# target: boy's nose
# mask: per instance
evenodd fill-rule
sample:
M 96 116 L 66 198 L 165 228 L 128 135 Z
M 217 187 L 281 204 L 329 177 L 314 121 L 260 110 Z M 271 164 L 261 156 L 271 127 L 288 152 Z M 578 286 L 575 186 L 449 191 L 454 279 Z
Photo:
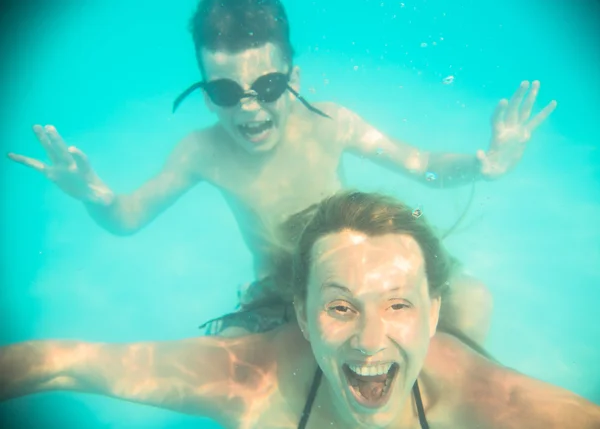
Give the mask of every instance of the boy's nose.
M 249 111 L 256 110 L 260 108 L 260 104 L 258 103 L 256 91 L 250 90 L 246 92 L 239 102 L 243 110 L 247 110 Z

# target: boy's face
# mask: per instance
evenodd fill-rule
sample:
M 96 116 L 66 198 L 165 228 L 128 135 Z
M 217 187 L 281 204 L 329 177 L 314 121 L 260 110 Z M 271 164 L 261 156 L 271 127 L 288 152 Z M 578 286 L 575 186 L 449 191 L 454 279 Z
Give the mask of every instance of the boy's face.
M 292 94 L 286 90 L 278 99 L 272 102 L 259 101 L 255 96 L 243 98 L 234 107 L 223 107 L 216 104 L 205 94 L 205 101 L 209 109 L 217 114 L 221 125 L 237 144 L 249 153 L 263 153 L 272 150 L 283 138 L 287 120 L 291 110 Z M 290 66 L 277 46 L 268 43 L 263 46 L 235 53 L 223 51 L 210 51 L 203 48 L 201 56 L 205 72 L 205 81 L 209 82 L 221 79 L 229 79 L 236 83 L 246 92 L 250 91 L 254 82 L 262 76 L 275 72 L 288 74 Z M 298 91 L 298 69 L 294 66 L 289 84 Z

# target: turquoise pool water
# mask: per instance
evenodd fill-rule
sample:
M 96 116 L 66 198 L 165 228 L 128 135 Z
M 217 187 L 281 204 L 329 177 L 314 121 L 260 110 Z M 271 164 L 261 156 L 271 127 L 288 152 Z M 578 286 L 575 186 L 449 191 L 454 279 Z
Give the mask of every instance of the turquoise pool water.
M 332 100 L 354 109 L 383 131 L 425 148 L 471 153 L 488 145 L 490 116 L 498 99 L 510 96 L 522 79 L 542 81 L 538 108 L 555 98 L 559 107 L 535 135 L 519 167 L 500 181 L 478 184 L 468 218 L 446 243 L 475 275 L 487 282 L 496 300 L 488 347 L 506 365 L 571 390 L 600 404 L 600 324 L 597 319 L 600 296 L 600 114 L 600 41 L 592 26 L 600 11 L 598 1 L 465 1 L 286 1 L 298 63 L 303 69 L 303 91 L 311 101 Z M 2 344 L 33 338 L 75 338 L 93 341 L 129 341 L 170 339 L 197 335 L 197 324 L 234 308 L 237 285 L 252 279 L 251 261 L 232 217 L 217 191 L 202 184 L 147 228 L 131 238 L 113 237 L 95 225 L 81 206 L 38 175 L 4 159 L 2 171 Z M 4 18 L 3 101 L 1 139 L 3 149 L 39 157 L 43 155 L 30 129 L 34 123 L 55 124 L 68 142 L 86 151 L 99 175 L 117 191 L 130 192 L 158 171 L 173 145 L 191 129 L 208 125 L 214 120 L 196 95 L 174 116 L 170 114 L 171 100 L 198 76 L 187 24 L 196 0 L 172 2 L 124 2 L 110 1 L 65 1 L 13 11 Z M 48 393 L 0 404 L 0 412 L 28 428 L 216 428 L 209 421 L 109 399 L 64 393 Z M 436 192 L 384 171 L 360 159 L 348 157 L 344 167 L 351 186 L 394 193 L 405 200 L 422 206 L 430 218 L 441 227 L 449 227 L 468 201 L 470 188 Z M 442 78 L 454 76 L 452 85 L 443 85 Z

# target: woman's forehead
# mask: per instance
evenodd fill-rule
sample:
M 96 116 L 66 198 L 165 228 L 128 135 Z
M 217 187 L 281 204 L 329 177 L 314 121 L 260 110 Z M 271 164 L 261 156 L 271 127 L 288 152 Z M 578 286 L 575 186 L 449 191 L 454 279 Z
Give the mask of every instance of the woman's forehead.
M 280 49 L 274 44 L 268 43 L 262 46 L 233 53 L 221 50 L 213 51 L 202 49 L 201 53 L 202 63 L 204 68 L 206 80 L 211 80 L 227 78 L 243 83 L 250 84 L 259 77 L 267 73 L 274 72 L 286 72 L 288 67 Z
M 319 276 L 326 276 L 343 277 L 349 275 L 373 278 L 384 276 L 413 276 L 423 271 L 424 262 L 420 246 L 411 236 L 404 234 L 389 234 L 371 237 L 359 232 L 346 230 L 322 237 L 314 244 L 311 254 L 311 265 L 313 274 Z

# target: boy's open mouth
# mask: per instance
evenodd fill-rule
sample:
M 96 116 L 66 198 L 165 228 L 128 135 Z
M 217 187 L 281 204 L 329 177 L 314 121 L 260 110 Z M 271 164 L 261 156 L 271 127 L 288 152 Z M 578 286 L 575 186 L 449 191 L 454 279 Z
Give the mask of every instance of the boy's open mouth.
M 269 119 L 264 121 L 253 121 L 238 125 L 238 129 L 244 137 L 252 141 L 259 141 L 265 138 L 273 127 L 273 121 Z
M 350 390 L 359 404 L 369 408 L 375 408 L 383 406 L 388 400 L 392 385 L 393 380 L 398 372 L 399 365 L 396 363 L 386 363 L 388 364 L 370 365 L 366 366 L 360 365 L 344 364 L 343 369 L 350 387 Z

